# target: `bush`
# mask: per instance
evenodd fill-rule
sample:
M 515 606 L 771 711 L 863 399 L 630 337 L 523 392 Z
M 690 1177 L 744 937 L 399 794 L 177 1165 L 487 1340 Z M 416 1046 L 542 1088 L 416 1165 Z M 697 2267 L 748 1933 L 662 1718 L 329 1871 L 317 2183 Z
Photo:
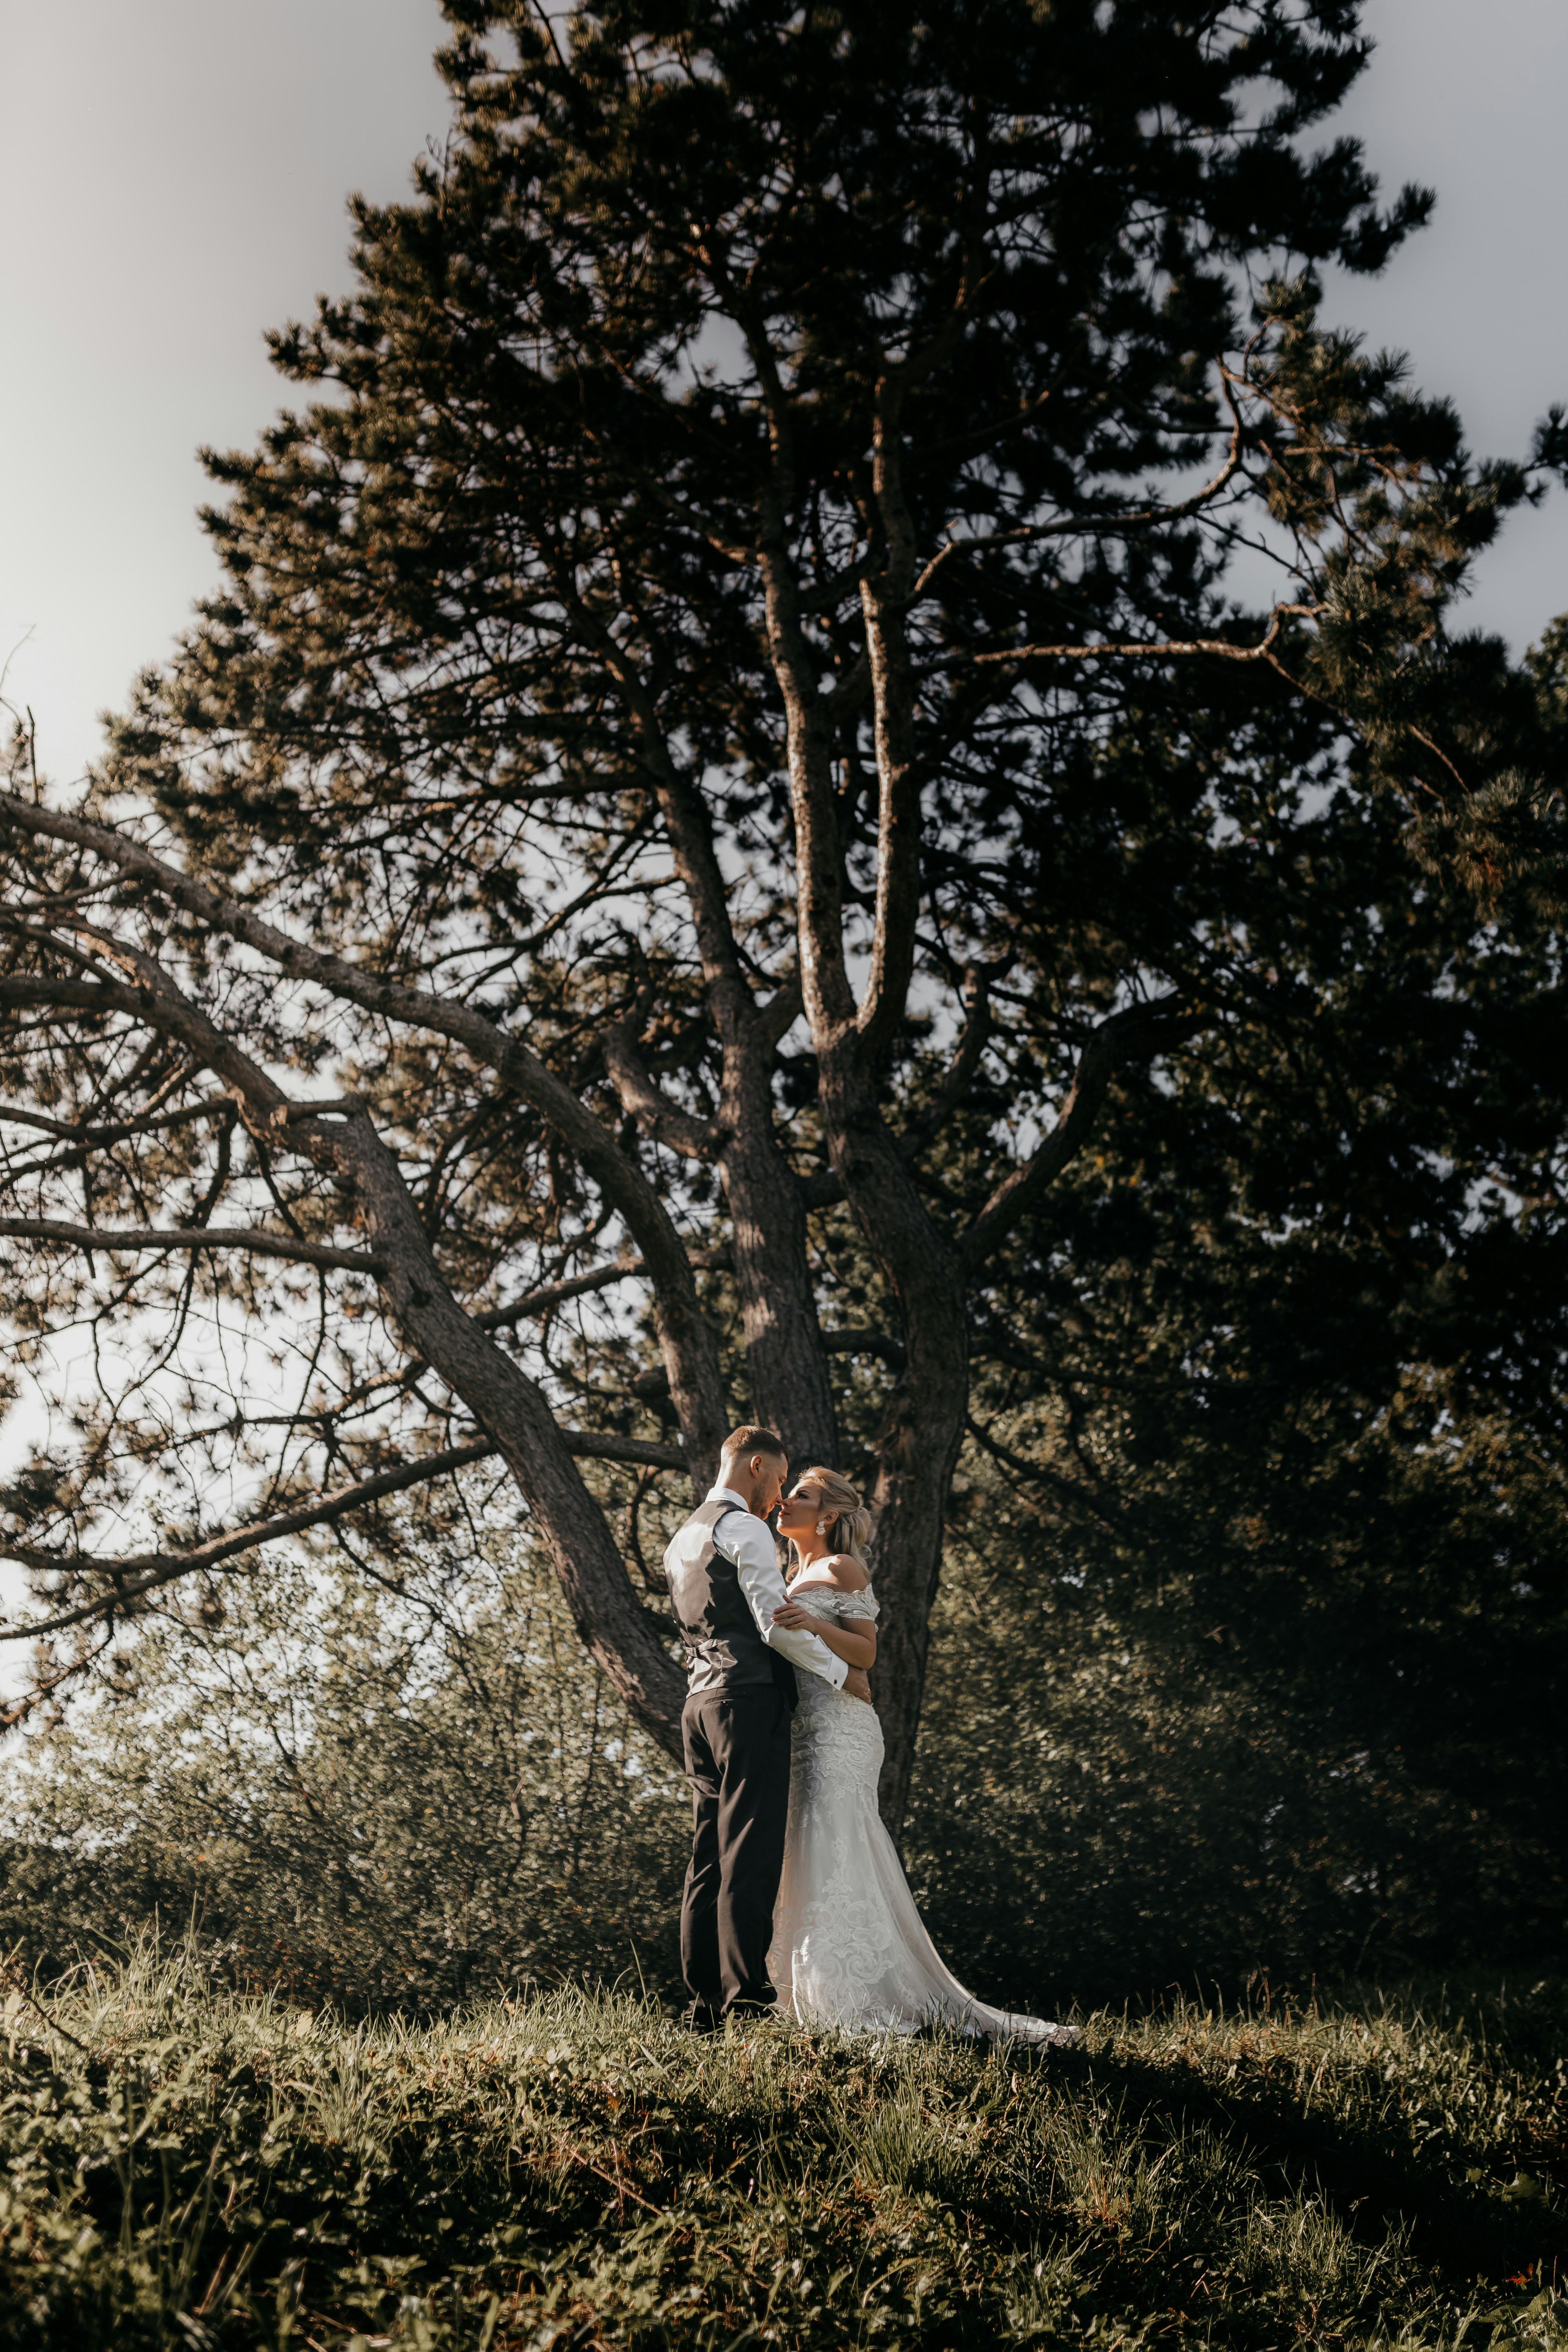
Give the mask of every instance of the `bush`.
M 939 1945 L 977 1992 L 1048 2011 L 1062 2001 L 1139 1999 L 1177 1986 L 1239 1998 L 1251 1979 L 1294 1985 L 1507 1965 L 1537 1972 L 1557 1964 L 1568 1922 L 1568 1630 L 1562 1579 L 1520 1569 L 1521 1550 L 1552 1563 L 1563 1541 L 1561 1481 L 1490 1446 L 1417 1455 L 1375 1431 L 1351 1454 L 1292 1463 L 1260 1412 L 1244 1444 L 1168 1444 L 1152 1465 L 1108 1453 L 1107 1494 L 1124 1467 L 1114 1525 L 1056 1507 L 983 1458 L 971 1462 L 962 1524 L 950 1532 L 905 1848 L 912 1884 Z M 1053 1458 L 1038 1409 L 1025 1443 L 1048 1471 Z
M 356 2011 L 393 2003 L 436 2007 L 563 1975 L 611 1977 L 641 1968 L 655 1985 L 679 1975 L 674 1937 L 686 1818 L 683 1783 L 638 1730 L 578 1643 L 554 1579 L 529 1547 L 493 1527 L 465 1535 L 429 1518 L 406 1522 L 399 1555 L 368 1577 L 363 1566 L 269 1553 L 220 1609 L 215 1593 L 190 1617 L 146 1621 L 121 1656 L 114 1689 L 31 1738 L 11 1764 L 12 1839 L 5 1856 L 0 1919 L 46 1969 L 121 1945 L 153 1917 L 190 1927 L 236 1981 L 261 1981 Z

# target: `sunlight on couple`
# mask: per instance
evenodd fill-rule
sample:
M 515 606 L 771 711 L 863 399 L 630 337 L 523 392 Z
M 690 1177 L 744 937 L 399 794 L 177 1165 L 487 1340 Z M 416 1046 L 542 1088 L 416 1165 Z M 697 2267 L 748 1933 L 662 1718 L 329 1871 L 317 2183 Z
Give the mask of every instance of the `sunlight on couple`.
M 904 2033 L 938 2021 L 976 2033 L 1047 2042 L 1077 2039 L 1075 2029 L 990 2008 L 973 1999 L 945 1968 L 925 1929 L 876 1802 L 884 1744 L 867 1675 L 876 1655 L 879 1607 L 861 1553 L 872 1519 L 854 1487 L 830 1469 L 809 1467 L 789 1488 L 786 1449 L 773 1431 L 746 1424 L 725 1440 L 716 1486 L 665 1549 L 665 1568 L 687 1653 L 689 1687 L 683 1712 L 684 1759 L 694 1798 L 694 1837 L 681 1913 L 681 1955 L 695 2030 L 713 2030 L 727 2017 L 783 2011 L 807 2024 Z M 786 1588 L 769 1517 L 794 1554 Z

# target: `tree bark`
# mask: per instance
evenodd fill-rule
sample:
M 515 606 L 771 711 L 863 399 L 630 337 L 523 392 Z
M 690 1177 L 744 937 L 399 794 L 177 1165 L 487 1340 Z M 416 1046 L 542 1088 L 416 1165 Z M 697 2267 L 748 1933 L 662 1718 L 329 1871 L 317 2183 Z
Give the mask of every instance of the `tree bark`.
M 809 1260 L 806 1214 L 797 1180 L 775 1137 L 772 1081 L 776 1024 L 765 1013 L 757 1016 L 739 1049 L 726 1057 L 721 1120 L 725 1139 L 720 1162 L 731 1216 L 735 1272 L 754 1410 L 760 1421 L 781 1434 L 796 1470 L 814 1463 L 837 1466 L 837 1438 L 832 1388 Z
M 707 806 L 670 750 L 652 697 L 631 658 L 574 596 L 571 604 L 584 636 L 595 646 L 616 685 L 654 778 L 658 803 L 689 907 L 713 1024 L 721 1045 L 721 1098 L 715 1157 L 731 1216 L 733 1260 L 753 1414 L 783 1437 L 795 1463 L 835 1461 L 837 1439 L 832 1391 L 808 1256 L 805 1214 L 795 1177 L 776 1135 L 772 1082 L 774 1055 L 796 1000 L 790 983 L 760 1010 L 741 965 Z M 659 1112 L 637 1101 L 637 1080 L 623 1053 L 621 1074 L 611 1068 L 625 1102 L 657 1134 Z M 668 1130 L 676 1149 L 709 1151 L 685 1119 Z
M 832 719 L 815 686 L 787 544 L 782 499 L 775 493 L 764 500 L 762 552 L 772 655 L 785 700 L 797 877 L 800 958 L 805 1001 L 819 1066 L 819 1102 L 831 1160 L 858 1224 L 900 1307 L 908 1364 L 880 1441 L 873 1566 L 885 1612 L 879 1636 L 877 1694 L 888 1751 L 880 1791 L 884 1817 L 895 1838 L 901 1833 L 920 1716 L 931 1607 L 939 1574 L 947 1491 L 963 1437 L 968 1383 L 965 1301 L 960 1260 L 923 1208 L 910 1170 L 881 1113 L 845 959 L 840 851 L 831 775 Z M 875 965 L 884 979 L 875 1024 L 886 1034 L 900 1020 L 912 958 L 913 896 L 900 878 L 879 898 L 883 918 Z M 879 743 L 898 764 L 881 785 L 900 864 L 918 852 L 908 818 L 907 728 L 879 723 Z M 894 916 L 910 938 L 885 936 Z M 908 679 L 894 650 L 888 671 Z

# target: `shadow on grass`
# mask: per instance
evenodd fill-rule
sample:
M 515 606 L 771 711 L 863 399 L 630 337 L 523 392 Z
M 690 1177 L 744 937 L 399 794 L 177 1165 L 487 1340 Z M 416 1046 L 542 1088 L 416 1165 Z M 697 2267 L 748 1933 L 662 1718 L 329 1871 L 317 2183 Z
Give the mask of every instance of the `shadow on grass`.
M 1087 2048 L 1047 2053 L 1023 2063 L 1060 2094 L 1115 2114 L 1120 2136 L 1169 2149 L 1197 2130 L 1213 2133 L 1236 2152 L 1257 2190 L 1280 2199 L 1317 2198 L 1360 2245 L 1375 2249 L 1399 2234 L 1414 2257 L 1458 2294 L 1477 2284 L 1568 2286 L 1568 1981 L 1555 1977 L 1515 1989 L 1480 1982 L 1405 1986 L 1393 1998 L 1373 1988 L 1350 1988 L 1326 2010 L 1268 2014 L 1201 2012 L 1180 2002 L 1139 2020 L 1095 2021 Z

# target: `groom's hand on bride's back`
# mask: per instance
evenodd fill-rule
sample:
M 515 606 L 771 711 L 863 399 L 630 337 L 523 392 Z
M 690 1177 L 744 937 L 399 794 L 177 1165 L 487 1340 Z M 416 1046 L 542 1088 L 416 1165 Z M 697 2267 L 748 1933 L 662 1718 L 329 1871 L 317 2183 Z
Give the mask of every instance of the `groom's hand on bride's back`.
M 852 1666 L 847 1675 L 843 1688 L 847 1695 L 871 1703 L 871 1695 L 868 1677 L 865 1669 Z

